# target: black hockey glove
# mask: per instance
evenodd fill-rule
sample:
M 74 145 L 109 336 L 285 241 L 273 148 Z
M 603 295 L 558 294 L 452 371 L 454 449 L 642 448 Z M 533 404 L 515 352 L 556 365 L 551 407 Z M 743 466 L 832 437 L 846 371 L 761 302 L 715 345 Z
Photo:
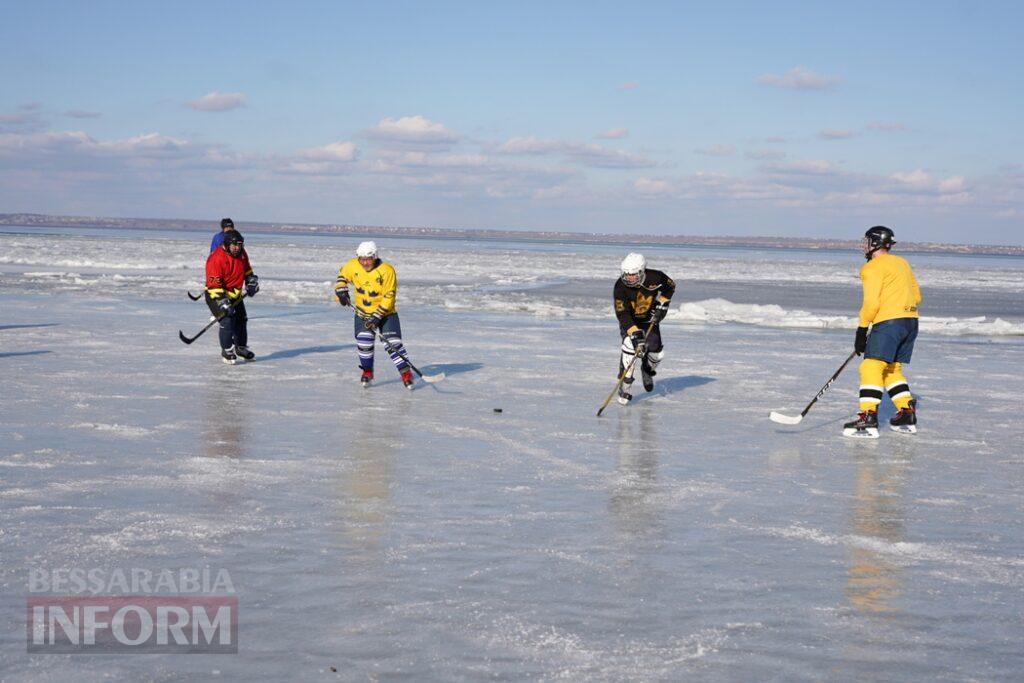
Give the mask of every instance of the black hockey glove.
M 351 298 L 350 293 L 348 289 L 342 289 L 335 292 L 340 304 L 344 306 L 351 306 Z
M 859 356 L 863 354 L 866 348 L 868 333 L 868 327 L 858 327 L 856 332 L 854 349 L 857 355 Z
M 670 307 L 670 300 L 666 300 L 656 304 L 653 309 L 653 319 L 655 323 L 660 323 L 668 314 Z
M 223 317 L 232 313 L 232 303 L 228 297 L 223 297 L 215 300 L 216 305 L 220 312 L 220 317 Z
M 384 317 L 379 314 L 379 313 L 375 313 L 368 317 L 364 321 L 364 325 L 365 329 L 372 331 L 376 331 L 379 327 Z
M 635 350 L 639 350 L 641 346 L 645 345 L 646 339 L 646 335 L 643 329 L 639 329 L 630 334 L 630 338 L 633 344 Z
M 253 274 L 245 278 L 245 284 L 246 294 L 248 297 L 252 297 L 256 295 L 260 289 L 258 277 L 254 274 Z

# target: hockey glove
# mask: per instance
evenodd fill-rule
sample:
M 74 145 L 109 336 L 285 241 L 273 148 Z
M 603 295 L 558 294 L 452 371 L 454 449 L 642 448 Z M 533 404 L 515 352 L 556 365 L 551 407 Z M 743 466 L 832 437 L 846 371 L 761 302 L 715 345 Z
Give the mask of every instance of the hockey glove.
M 866 348 L 868 333 L 868 327 L 858 327 L 856 332 L 854 349 L 857 355 L 859 356 L 863 354 Z
M 221 297 L 215 301 L 216 305 L 220 312 L 220 318 L 231 314 L 233 309 L 232 308 L 232 303 L 229 298 L 225 297 Z
M 653 309 L 653 319 L 655 323 L 660 323 L 668 314 L 670 306 L 670 300 L 665 300 L 656 304 Z
M 365 329 L 372 331 L 376 331 L 379 327 L 384 317 L 378 313 L 375 313 L 368 317 L 364 321 L 364 325 Z
M 259 284 L 259 278 L 254 274 L 245 278 L 245 284 L 246 294 L 248 297 L 252 297 L 256 295 L 260 289 Z
M 351 306 L 351 298 L 350 293 L 348 289 L 340 289 L 335 292 L 340 304 L 344 306 Z
M 646 335 L 644 330 L 638 329 L 630 334 L 630 338 L 633 344 L 635 350 L 639 351 L 646 341 Z

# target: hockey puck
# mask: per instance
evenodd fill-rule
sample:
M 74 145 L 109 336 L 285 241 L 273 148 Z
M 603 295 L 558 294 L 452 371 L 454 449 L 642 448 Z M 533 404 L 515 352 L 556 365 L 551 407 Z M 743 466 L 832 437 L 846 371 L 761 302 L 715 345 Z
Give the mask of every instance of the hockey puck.
M 502 413 L 504 409 L 500 408 L 494 408 L 493 411 L 495 413 Z

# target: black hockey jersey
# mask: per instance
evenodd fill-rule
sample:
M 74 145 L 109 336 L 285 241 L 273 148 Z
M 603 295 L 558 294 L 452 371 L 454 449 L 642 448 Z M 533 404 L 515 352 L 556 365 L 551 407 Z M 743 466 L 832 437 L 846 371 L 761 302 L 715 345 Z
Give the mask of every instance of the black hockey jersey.
M 670 299 L 675 291 L 675 282 L 663 272 L 658 270 L 646 269 L 643 284 L 633 287 L 627 286 L 620 277 L 616 282 L 613 293 L 615 310 L 621 329 L 626 330 L 633 326 L 644 327 L 650 324 L 652 317 L 652 311 L 658 294 Z

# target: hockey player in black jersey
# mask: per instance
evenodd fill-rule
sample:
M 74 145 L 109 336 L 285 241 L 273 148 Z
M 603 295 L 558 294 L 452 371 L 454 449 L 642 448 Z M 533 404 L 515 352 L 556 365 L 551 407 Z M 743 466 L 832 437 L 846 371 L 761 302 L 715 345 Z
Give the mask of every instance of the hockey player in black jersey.
M 662 271 L 647 269 L 644 257 L 637 253 L 629 253 L 621 263 L 621 274 L 614 287 L 614 304 L 622 339 L 619 373 L 620 377 L 626 368 L 631 367 L 621 384 L 618 394 L 618 402 L 625 405 L 633 398 L 630 392 L 636 365 L 640 364 L 643 388 L 649 392 L 653 389 L 657 366 L 663 358 L 663 347 L 659 324 L 668 312 L 671 298 L 675 290 L 675 282 Z M 630 364 L 638 350 L 642 356 L 639 363 Z M 653 321 L 650 333 L 644 334 Z

